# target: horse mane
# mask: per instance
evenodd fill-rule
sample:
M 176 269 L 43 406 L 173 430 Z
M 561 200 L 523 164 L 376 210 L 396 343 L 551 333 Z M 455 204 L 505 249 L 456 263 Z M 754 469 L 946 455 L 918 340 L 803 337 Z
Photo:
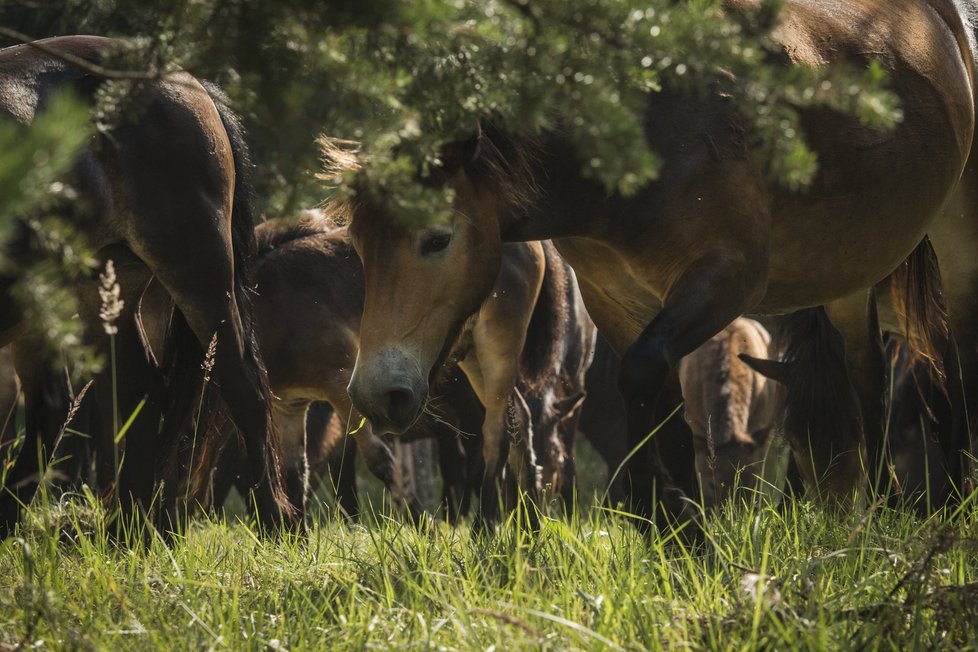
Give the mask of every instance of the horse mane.
M 328 185 L 338 188 L 345 177 L 358 173 L 362 168 L 360 157 L 360 144 L 353 141 L 321 135 L 315 140 L 320 152 L 322 170 L 316 174 L 316 178 L 325 181 Z M 322 202 L 320 208 L 338 226 L 348 224 L 355 212 L 356 200 L 337 192 Z
M 535 203 L 539 194 L 539 187 L 534 173 L 542 143 L 538 137 L 528 136 L 513 137 L 500 128 L 490 119 L 479 121 L 475 136 L 446 144 L 442 148 L 442 166 L 425 178 L 418 174 L 418 182 L 436 184 L 443 183 L 456 171 L 462 171 L 472 183 L 486 194 L 501 199 L 506 209 L 516 209 Z M 360 146 L 358 142 L 324 136 L 317 138 L 323 167 L 317 177 L 337 187 L 349 176 L 358 173 L 363 167 L 360 155 Z M 338 193 L 321 204 L 323 209 L 337 225 L 342 225 L 352 219 L 358 204 L 356 199 Z
M 823 307 L 799 310 L 787 316 L 781 322 L 777 336 L 778 348 L 782 350 L 782 359 L 789 371 L 785 397 L 785 432 L 789 437 L 802 438 L 794 444 L 810 449 L 816 468 L 827 469 L 836 455 L 844 452 L 858 436 L 861 426 L 861 411 L 846 366 L 844 339 L 829 319 Z
M 335 226 L 323 211 L 313 209 L 302 210 L 297 219 L 274 219 L 265 221 L 255 229 L 255 234 L 257 246 L 257 257 L 260 261 L 277 248 L 287 245 L 295 241 L 319 235 L 334 230 Z
M 565 327 L 569 319 L 569 304 L 567 296 L 569 286 L 568 269 L 551 242 L 544 240 L 545 270 L 542 287 L 531 316 L 521 357 L 521 368 L 520 381 L 527 390 L 537 392 L 542 390 L 559 365 L 566 335 Z
M 535 173 L 542 145 L 539 137 L 527 136 L 513 137 L 491 120 L 482 120 L 479 125 L 479 131 L 475 138 L 474 153 L 463 168 L 470 181 L 487 192 L 501 198 L 507 208 L 514 209 L 534 204 L 538 199 L 540 190 Z

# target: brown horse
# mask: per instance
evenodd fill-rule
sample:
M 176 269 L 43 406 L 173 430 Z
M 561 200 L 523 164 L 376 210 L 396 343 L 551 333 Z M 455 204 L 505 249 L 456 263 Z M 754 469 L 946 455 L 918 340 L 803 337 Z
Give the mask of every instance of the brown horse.
M 172 479 L 199 394 L 200 366 L 209 343 L 215 344 L 213 373 L 233 420 L 241 427 L 248 453 L 249 486 L 253 488 L 262 524 L 273 526 L 292 516 L 278 473 L 277 439 L 270 423 L 267 381 L 253 339 L 248 288 L 254 248 L 247 178 L 247 152 L 235 117 L 188 73 L 178 73 L 140 85 L 138 111 L 121 116 L 109 134 L 97 135 L 81 153 L 69 179 L 80 199 L 64 214 L 103 260 L 113 259 L 125 306 L 118 320 L 118 365 L 122 383 L 119 412 L 125 417 L 146 392 L 150 402 L 125 440 L 125 460 L 116 490 L 127 513 L 150 508 L 160 481 Z M 62 375 L 38 364 L 42 372 L 23 374 L 28 434 L 0 498 L 0 537 L 11 532 L 23 504 L 29 503 L 38 483 L 38 459 L 49 460 L 68 406 L 62 398 L 56 410 L 45 404 L 46 396 L 67 396 Z M 22 123 L 30 123 L 52 95 L 69 88 L 90 101 L 103 80 L 72 64 L 27 44 L 0 50 L 0 112 Z M 133 312 L 151 276 L 159 280 L 176 304 L 166 356 L 167 376 L 161 379 L 144 351 Z M 36 358 L 28 343 L 34 339 L 9 293 L 20 279 L 16 274 L 0 279 L 0 305 L 8 307 L 0 316 L 0 346 L 10 343 Z M 113 47 L 111 39 L 81 36 L 45 39 L 44 46 L 98 64 Z M 107 344 L 99 316 L 95 282 L 77 288 L 88 339 L 105 352 Z M 26 267 L 32 255 L 26 226 L 21 225 L 18 235 L 5 245 L 7 258 Z M 95 384 L 100 410 L 112 405 L 111 385 L 101 378 Z M 99 439 L 112 448 L 111 416 L 104 415 Z M 158 415 L 164 414 L 162 432 L 157 432 Z M 209 449 L 215 442 L 199 442 Z
M 921 495 L 926 488 L 931 509 L 973 488 L 969 458 L 974 449 L 974 414 L 978 407 L 978 304 L 975 300 L 978 265 L 974 253 L 978 245 L 978 157 L 973 146 L 964 172 L 942 213 L 929 230 L 928 237 L 892 276 L 878 284 L 871 297 L 864 290 L 829 303 L 826 309 L 843 336 L 849 370 L 858 405 L 849 404 L 851 414 L 858 408 L 867 435 L 868 463 L 878 491 L 894 484 L 901 489 L 896 499 Z M 922 453 L 929 450 L 927 464 L 944 471 L 925 480 L 921 463 L 909 464 L 916 458 L 910 451 Z M 883 337 L 890 343 L 883 352 Z
M 318 214 L 308 212 L 304 221 L 283 230 L 282 225 L 271 221 L 257 228 L 261 252 L 258 265 L 258 296 L 255 309 L 259 339 L 276 399 L 274 413 L 283 433 L 285 466 L 295 500 L 306 482 L 304 427 L 307 407 L 312 400 L 326 400 L 333 406 L 346 431 L 355 430 L 358 446 L 375 473 L 391 487 L 393 476 L 390 453 L 369 423 L 359 427 L 360 417 L 352 405 L 346 388 L 364 333 L 360 330 L 364 281 L 361 266 L 344 229 L 330 228 Z M 495 519 L 496 489 L 508 452 L 508 468 L 520 487 L 534 497 L 539 490 L 539 473 L 532 444 L 531 414 L 516 386 L 518 376 L 529 390 L 541 384 L 553 367 L 557 350 L 553 345 L 556 325 L 552 319 L 546 328 L 535 323 L 554 313 L 538 305 L 546 264 L 544 247 L 538 244 L 507 245 L 502 268 L 492 287 L 492 293 L 455 340 L 447 344 L 486 410 L 481 429 L 485 472 L 481 495 L 484 515 L 490 520 Z M 302 315 L 283 324 L 281 315 Z M 400 397 L 391 398 L 395 410 Z
M 454 145 L 435 178 L 454 189 L 454 214 L 438 224 L 410 226 L 365 195 L 351 205 L 351 236 L 365 266 L 366 293 L 360 353 L 350 386 L 355 405 L 380 429 L 398 431 L 410 425 L 423 408 L 429 377 L 451 339 L 488 291 L 497 270 L 502 242 L 551 238 L 577 274 L 590 315 L 623 358 L 620 382 L 628 410 L 630 444 L 638 446 L 653 427 L 656 399 L 675 365 L 742 313 L 777 314 L 818 306 L 875 284 L 903 262 L 930 227 L 964 167 L 974 132 L 974 64 L 966 27 L 955 6 L 945 0 L 817 2 L 813 0 L 787 0 L 779 32 L 788 66 L 878 61 L 889 71 L 888 85 L 900 98 L 904 119 L 893 131 L 881 132 L 828 108 L 804 110 L 801 121 L 809 144 L 819 156 L 820 169 L 808 192 L 793 192 L 767 181 L 762 163 L 743 137 L 745 122 L 730 99 L 718 93 L 703 97 L 670 87 L 649 96 L 646 125 L 647 144 L 665 161 L 658 178 L 631 196 L 612 194 L 581 172 L 581 160 L 571 139 L 556 129 L 532 139 L 510 137 L 488 123 L 473 140 Z M 651 469 L 631 466 L 628 477 L 634 510 L 645 516 L 661 515 L 686 521 L 695 515 L 655 455 Z M 829 486 L 842 497 L 860 485 L 861 467 L 857 441 L 833 453 Z M 820 329 L 827 324 L 816 316 L 809 325 Z M 331 156 L 340 165 L 350 156 Z
M 740 317 L 682 360 L 679 365 L 679 375 L 685 406 L 685 417 L 693 432 L 697 477 L 705 506 L 710 507 L 730 496 L 738 478 L 742 487 L 757 488 L 764 475 L 764 467 L 768 449 L 781 425 L 783 394 L 774 382 L 754 370 L 738 356 L 745 354 L 758 358 L 771 358 L 771 336 L 756 320 Z

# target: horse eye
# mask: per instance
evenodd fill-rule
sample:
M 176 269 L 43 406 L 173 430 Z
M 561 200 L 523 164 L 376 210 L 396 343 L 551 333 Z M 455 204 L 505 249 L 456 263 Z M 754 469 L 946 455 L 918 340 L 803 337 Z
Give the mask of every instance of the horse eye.
M 424 237 L 421 244 L 421 251 L 422 255 L 426 255 L 438 252 L 444 250 L 450 242 L 452 237 L 451 233 L 436 233 Z

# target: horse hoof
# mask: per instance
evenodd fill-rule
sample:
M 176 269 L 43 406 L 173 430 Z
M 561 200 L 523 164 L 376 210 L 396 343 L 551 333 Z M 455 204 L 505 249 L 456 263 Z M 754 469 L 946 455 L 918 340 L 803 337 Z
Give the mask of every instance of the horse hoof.
M 479 540 L 483 540 L 491 536 L 495 533 L 497 523 L 495 519 L 490 519 L 478 514 L 473 521 L 472 527 L 471 529 L 472 537 Z
M 411 500 L 406 504 L 407 511 L 411 524 L 415 526 L 420 526 L 425 525 L 426 521 L 429 521 L 427 513 L 423 506 L 416 500 Z
M 697 544 L 702 542 L 704 537 L 702 518 L 702 513 L 688 497 L 678 488 L 669 488 L 664 491 L 657 520 L 657 524 L 660 534 L 675 534 L 676 539 L 687 544 Z

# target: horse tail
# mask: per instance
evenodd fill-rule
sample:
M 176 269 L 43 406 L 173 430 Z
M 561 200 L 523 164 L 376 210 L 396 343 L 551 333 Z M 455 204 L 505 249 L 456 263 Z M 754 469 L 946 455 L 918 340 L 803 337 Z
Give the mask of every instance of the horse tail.
M 546 241 L 542 243 L 545 257 L 545 269 L 543 283 L 527 329 L 527 334 L 521 358 L 521 387 L 530 391 L 539 392 L 544 386 L 548 378 L 554 374 L 559 362 L 563 339 L 563 334 L 569 311 L 567 297 L 569 270 L 551 242 Z
M 925 237 L 907 258 L 890 276 L 890 287 L 894 309 L 901 324 L 911 358 L 909 367 L 916 370 L 918 361 L 927 367 L 931 383 L 946 393 L 946 376 L 943 360 L 949 339 L 949 323 L 938 259 L 929 239 Z
M 234 169 L 234 186 L 231 219 L 231 241 L 234 267 L 233 286 L 234 297 L 241 320 L 245 362 L 255 370 L 255 380 L 267 407 L 265 461 L 279 504 L 287 505 L 280 467 L 280 440 L 271 418 L 272 395 L 265 367 L 259 350 L 253 318 L 253 304 L 251 296 L 254 286 L 257 246 L 255 231 L 254 191 L 251 178 L 253 165 L 241 122 L 231 109 L 226 95 L 214 84 L 202 81 L 218 112 L 231 147 Z M 200 411 L 202 415 L 207 415 L 208 423 L 197 423 L 198 431 L 206 433 L 195 444 L 190 465 L 191 494 L 202 497 L 201 489 L 210 484 L 210 477 L 230 430 L 224 427 L 228 409 L 215 391 L 206 392 L 206 405 Z M 176 321 L 182 329 L 190 330 L 182 318 Z
M 817 469 L 828 469 L 838 455 L 852 449 L 853 440 L 860 439 L 861 425 L 860 407 L 846 365 L 844 338 L 833 325 L 823 307 L 800 310 L 784 317 L 778 330 L 778 347 L 782 352 L 784 367 L 789 370 L 790 380 L 786 383 L 785 404 L 785 433 L 796 440 L 807 437 L 807 441 L 794 441 L 795 446 L 810 447 L 811 460 Z

